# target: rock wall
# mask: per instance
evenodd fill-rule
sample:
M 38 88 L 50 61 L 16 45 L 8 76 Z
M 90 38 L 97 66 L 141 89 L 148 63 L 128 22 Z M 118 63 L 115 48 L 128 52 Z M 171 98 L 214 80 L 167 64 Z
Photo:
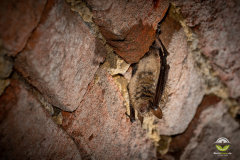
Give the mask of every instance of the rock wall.
M 240 49 L 238 44 L 240 35 L 239 13 L 240 5 L 238 1 L 231 0 L 226 2 L 217 1 L 147 0 L 105 0 L 101 1 L 93 0 L 78 1 L 72 0 L 19 1 L 3 0 L 0 4 L 0 120 L 0 159 L 151 159 L 209 159 L 222 158 L 212 153 L 218 151 L 214 144 L 218 138 L 225 137 L 231 142 L 229 150 L 232 154 L 228 155 L 228 159 L 235 159 L 240 156 L 238 151 L 240 112 L 240 64 Z M 129 113 L 129 97 L 127 88 L 132 72 L 132 63 L 137 63 L 149 49 L 155 38 L 156 29 L 159 21 L 161 25 L 161 32 L 160 37 L 170 54 L 167 60 L 170 67 L 166 92 L 166 105 L 162 109 L 164 117 L 160 120 L 154 117 L 146 118 L 142 126 L 138 121 L 132 125 L 125 112 Z
M 1 159 L 24 159 L 28 158 L 35 159 L 81 159 L 81 154 L 80 154 L 77 146 L 68 134 L 58 126 L 54 122 L 52 118 L 44 109 L 41 105 L 31 93 L 26 88 L 23 83 L 17 80 L 12 79 L 10 84 L 3 94 L 0 99 L 1 117 L 0 126 L 1 136 L 0 155 Z

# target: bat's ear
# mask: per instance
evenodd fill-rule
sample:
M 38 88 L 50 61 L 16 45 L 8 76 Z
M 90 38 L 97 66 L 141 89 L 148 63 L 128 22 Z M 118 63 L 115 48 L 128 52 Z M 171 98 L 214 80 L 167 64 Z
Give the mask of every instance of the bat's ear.
M 162 112 L 158 106 L 156 110 L 151 109 L 152 112 L 157 118 L 162 119 Z
M 144 118 L 139 112 L 138 114 L 138 119 L 139 119 L 141 123 L 141 127 L 142 126 Z

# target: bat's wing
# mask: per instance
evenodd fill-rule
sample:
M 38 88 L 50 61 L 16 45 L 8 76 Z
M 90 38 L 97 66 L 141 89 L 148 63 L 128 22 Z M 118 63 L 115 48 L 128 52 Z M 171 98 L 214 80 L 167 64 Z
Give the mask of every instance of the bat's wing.
M 156 42 L 157 40 L 159 44 L 160 42 L 161 47 L 158 47 L 159 50 L 159 55 L 161 59 L 161 63 L 160 72 L 156 89 L 155 96 L 154 96 L 152 109 L 153 109 L 152 113 L 157 117 L 160 119 L 162 118 L 162 112 L 159 108 L 158 106 L 165 89 L 168 77 L 168 74 L 170 67 L 167 63 L 167 57 L 169 54 L 168 52 L 161 41 L 157 33 L 157 37 Z M 158 48 L 157 47 L 153 47 L 156 48 Z

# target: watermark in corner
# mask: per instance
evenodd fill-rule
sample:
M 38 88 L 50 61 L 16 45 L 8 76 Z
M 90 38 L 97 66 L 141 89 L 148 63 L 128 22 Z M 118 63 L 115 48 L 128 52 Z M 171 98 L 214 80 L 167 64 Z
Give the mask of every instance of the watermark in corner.
M 222 138 L 218 138 L 216 142 L 214 143 L 216 147 L 219 152 L 213 152 L 213 154 L 216 154 L 218 156 L 228 156 L 232 154 L 233 153 L 226 151 L 229 149 L 230 145 L 231 144 L 227 138 L 221 137 Z

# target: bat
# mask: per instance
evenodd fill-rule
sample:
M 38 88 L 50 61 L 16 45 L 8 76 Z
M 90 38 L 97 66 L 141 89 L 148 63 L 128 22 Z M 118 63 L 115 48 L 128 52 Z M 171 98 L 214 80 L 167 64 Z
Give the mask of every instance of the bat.
M 135 121 L 135 109 L 138 113 L 138 118 L 143 125 L 144 117 L 152 116 L 154 115 L 161 120 L 162 116 L 162 112 L 159 107 L 160 102 L 165 90 L 168 77 L 168 74 L 170 67 L 167 63 L 167 57 L 169 54 L 159 37 L 160 30 L 160 26 L 158 24 L 158 28 L 156 34 L 156 40 L 142 59 L 137 64 L 133 64 L 132 78 L 129 83 L 128 87 L 130 98 L 130 115 L 124 113 L 129 117 L 131 122 L 134 123 Z

